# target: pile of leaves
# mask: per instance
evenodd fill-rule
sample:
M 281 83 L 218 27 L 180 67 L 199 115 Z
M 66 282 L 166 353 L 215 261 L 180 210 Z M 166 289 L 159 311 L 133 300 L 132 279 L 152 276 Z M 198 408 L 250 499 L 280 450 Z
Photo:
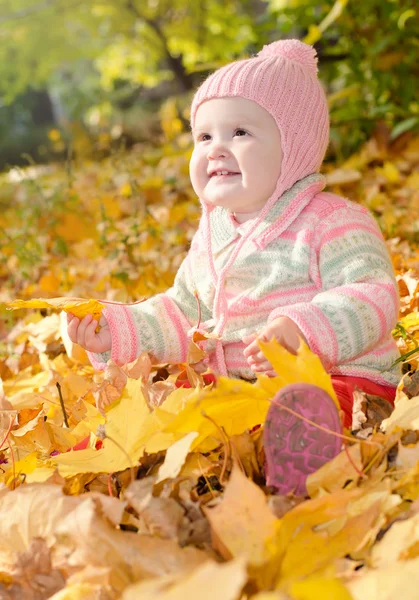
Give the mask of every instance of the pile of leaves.
M 95 373 L 82 349 L 71 343 L 66 333 L 65 316 L 43 308 L 0 312 L 0 598 L 109 599 L 178 599 L 257 600 L 366 599 L 415 598 L 419 558 L 419 370 L 419 254 L 418 250 L 419 214 L 419 138 L 406 137 L 392 144 L 378 135 L 346 163 L 325 169 L 330 189 L 364 203 L 375 215 L 388 241 L 401 294 L 400 321 L 394 333 L 400 348 L 404 374 L 393 413 L 376 398 L 359 393 L 356 397 L 352 432 L 344 431 L 342 453 L 308 478 L 309 497 L 277 496 L 265 485 L 262 434 L 267 410 L 278 389 L 296 380 L 317 384 L 333 395 L 330 380 L 318 359 L 303 345 L 294 357 L 273 341 L 260 346 L 275 368 L 278 377 L 258 376 L 256 384 L 221 377 L 209 386 L 193 369 L 196 349 L 192 341 L 187 365 L 155 365 L 146 353 L 122 368 L 110 362 L 104 373 Z M 128 153 L 66 171 L 57 166 L 46 172 L 14 172 L 5 179 L 1 198 L 1 301 L 61 296 L 132 301 L 168 288 L 185 254 L 199 218 L 199 207 L 188 182 L 189 143 L 182 135 L 159 149 L 141 146 Z M 68 298 L 64 310 L 87 309 Z M 187 378 L 192 387 L 178 387 Z

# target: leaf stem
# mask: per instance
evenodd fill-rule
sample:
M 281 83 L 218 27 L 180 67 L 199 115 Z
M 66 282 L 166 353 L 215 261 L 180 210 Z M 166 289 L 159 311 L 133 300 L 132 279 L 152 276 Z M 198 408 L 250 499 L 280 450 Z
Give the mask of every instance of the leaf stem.
M 58 390 L 60 402 L 61 407 L 64 419 L 65 426 L 68 428 L 69 428 L 69 424 L 66 412 L 63 398 L 61 390 L 61 386 L 59 382 L 56 382 L 56 386 Z

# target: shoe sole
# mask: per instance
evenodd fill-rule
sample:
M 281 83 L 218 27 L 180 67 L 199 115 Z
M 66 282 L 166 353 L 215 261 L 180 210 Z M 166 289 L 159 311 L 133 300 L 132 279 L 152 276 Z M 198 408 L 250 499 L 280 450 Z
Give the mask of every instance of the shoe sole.
M 296 495 L 303 496 L 307 495 L 306 480 L 308 475 L 314 472 L 341 452 L 342 441 L 339 437 L 322 430 L 281 408 L 281 405 L 289 408 L 300 415 L 333 432 L 342 433 L 342 428 L 338 411 L 334 402 L 324 390 L 314 385 L 301 383 L 286 386 L 276 394 L 268 411 L 264 427 L 264 447 L 266 459 L 266 484 L 275 488 L 277 494 L 284 495 L 292 491 Z

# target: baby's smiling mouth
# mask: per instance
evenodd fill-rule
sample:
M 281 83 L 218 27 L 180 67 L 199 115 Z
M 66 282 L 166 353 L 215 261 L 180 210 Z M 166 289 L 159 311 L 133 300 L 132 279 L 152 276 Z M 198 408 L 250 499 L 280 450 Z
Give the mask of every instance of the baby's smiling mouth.
M 239 172 L 232 172 L 225 170 L 217 170 L 219 171 L 214 171 L 210 173 L 209 177 L 212 178 L 219 178 L 236 176 L 242 174 Z

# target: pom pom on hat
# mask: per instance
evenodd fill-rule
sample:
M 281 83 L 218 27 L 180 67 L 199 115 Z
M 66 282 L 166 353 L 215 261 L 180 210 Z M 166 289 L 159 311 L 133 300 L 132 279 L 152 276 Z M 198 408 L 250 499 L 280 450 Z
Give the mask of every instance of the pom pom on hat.
M 313 69 L 314 73 L 317 73 L 317 62 L 318 62 L 316 50 L 312 47 L 298 40 L 293 39 L 291 40 L 282 40 L 274 42 L 264 46 L 261 51 L 257 54 L 257 58 L 265 58 L 282 56 L 309 68 Z

